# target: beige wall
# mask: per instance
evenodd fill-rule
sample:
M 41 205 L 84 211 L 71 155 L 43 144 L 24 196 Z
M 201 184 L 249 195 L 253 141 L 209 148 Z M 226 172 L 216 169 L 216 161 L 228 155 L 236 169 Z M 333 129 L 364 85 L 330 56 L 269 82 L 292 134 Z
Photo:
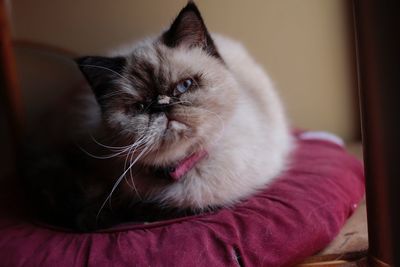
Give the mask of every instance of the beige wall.
M 351 141 L 357 136 L 358 127 L 355 104 L 355 80 L 354 61 L 351 35 L 353 31 L 349 17 L 349 5 L 346 0 L 257 0 L 252 1 L 232 0 L 219 1 L 213 0 L 198 0 L 198 4 L 208 27 L 212 31 L 223 33 L 242 41 L 256 58 L 269 72 L 278 87 L 285 102 L 293 124 L 299 127 L 332 131 Z M 12 5 L 14 34 L 15 38 L 43 42 L 73 50 L 83 54 L 88 53 L 99 53 L 116 45 L 145 36 L 150 33 L 157 33 L 168 25 L 186 1 L 182 0 L 157 0 L 147 1 L 117 0 L 113 1 L 102 0 L 69 1 L 53 0 L 13 0 Z

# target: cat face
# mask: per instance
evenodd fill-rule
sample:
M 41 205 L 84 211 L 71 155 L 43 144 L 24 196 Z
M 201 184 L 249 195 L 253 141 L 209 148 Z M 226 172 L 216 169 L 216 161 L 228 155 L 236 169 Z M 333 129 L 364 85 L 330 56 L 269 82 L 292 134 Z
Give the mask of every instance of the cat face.
M 124 140 L 125 145 L 135 144 L 135 153 L 142 153 L 141 162 L 150 165 L 165 166 L 181 159 L 199 149 L 204 149 L 216 142 L 223 134 L 224 126 L 233 114 L 236 102 L 237 84 L 221 58 L 206 28 L 198 10 L 193 3 L 189 3 L 180 13 L 169 29 L 158 38 L 144 41 L 135 46 L 127 55 L 115 57 L 85 57 L 77 60 L 80 68 L 89 82 L 101 108 L 104 122 L 117 138 Z

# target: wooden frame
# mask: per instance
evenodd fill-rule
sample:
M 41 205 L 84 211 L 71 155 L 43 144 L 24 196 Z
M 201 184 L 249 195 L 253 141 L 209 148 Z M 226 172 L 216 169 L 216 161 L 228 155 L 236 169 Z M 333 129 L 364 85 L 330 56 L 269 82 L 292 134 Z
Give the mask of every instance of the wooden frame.
M 12 47 L 12 43 L 10 29 L 8 22 L 6 5 L 5 0 L 0 0 L 0 111 L 5 113 L 6 127 L 9 131 L 8 136 L 10 138 L 11 144 L 10 145 L 12 149 L 7 156 L 7 164 L 11 164 L 15 167 L 11 167 L 11 174 L 6 174 L 15 176 L 17 169 L 17 153 L 23 131 L 24 119 L 23 113 L 22 97 L 18 82 L 16 70 L 16 65 Z M 2 158 L 0 159 L 4 161 L 6 159 Z
M 366 180 L 367 204 L 369 236 L 369 265 L 374 266 L 400 266 L 400 254 L 399 250 L 400 234 L 400 211 L 397 206 L 400 202 L 400 195 L 397 191 L 400 187 L 400 169 L 398 159 L 398 154 L 400 150 L 400 124 L 398 116 L 400 93 L 400 21 L 398 1 L 362 0 L 355 0 L 354 4 L 357 45 L 357 50 L 360 99 Z

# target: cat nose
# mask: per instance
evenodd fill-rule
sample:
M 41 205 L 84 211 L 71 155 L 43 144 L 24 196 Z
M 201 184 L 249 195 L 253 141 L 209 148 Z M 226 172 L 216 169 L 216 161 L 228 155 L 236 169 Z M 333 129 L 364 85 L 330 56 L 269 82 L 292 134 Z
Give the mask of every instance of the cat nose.
M 170 105 L 168 104 L 163 104 L 155 103 L 150 106 L 150 112 L 154 113 L 163 112 L 167 111 L 169 109 Z
M 150 111 L 153 112 L 165 112 L 170 107 L 170 103 L 171 99 L 169 96 L 164 95 L 160 95 L 157 97 L 157 101 L 154 102 L 150 107 Z

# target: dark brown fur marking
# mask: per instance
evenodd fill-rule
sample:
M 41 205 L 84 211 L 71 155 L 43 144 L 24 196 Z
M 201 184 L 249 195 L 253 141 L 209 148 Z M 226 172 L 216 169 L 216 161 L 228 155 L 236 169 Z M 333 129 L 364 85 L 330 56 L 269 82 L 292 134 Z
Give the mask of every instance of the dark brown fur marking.
M 177 17 L 172 24 L 169 30 L 165 32 L 162 36 L 162 40 L 164 44 L 170 47 L 176 47 L 180 45 L 184 45 L 188 47 L 199 47 L 203 48 L 206 52 L 213 56 L 217 58 L 222 59 L 207 29 L 199 11 L 197 7 L 193 2 L 189 2 L 185 8 L 183 8 Z

